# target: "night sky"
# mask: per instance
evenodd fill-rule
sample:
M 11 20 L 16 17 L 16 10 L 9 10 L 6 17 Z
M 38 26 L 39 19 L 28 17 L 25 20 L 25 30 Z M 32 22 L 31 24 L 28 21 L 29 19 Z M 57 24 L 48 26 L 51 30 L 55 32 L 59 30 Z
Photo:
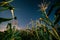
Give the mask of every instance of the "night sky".
M 43 1 L 41 0 L 15 0 L 10 4 L 13 5 L 15 8 L 15 12 L 14 10 L 15 15 L 17 18 L 18 22 L 18 26 L 21 27 L 25 27 L 27 23 L 28 24 L 31 20 L 31 19 L 35 20 L 40 18 L 41 16 L 41 12 L 39 10 L 38 4 L 39 4 Z M 7 18 L 11 18 L 11 13 L 8 9 L 7 11 L 0 12 L 0 17 Z M 59 1 L 57 0 L 44 0 L 47 2 L 51 2 L 51 4 L 48 6 L 52 6 L 50 5 L 52 4 L 56 1 Z M 5 23 L 1 23 L 0 26 L 1 28 L 1 29 L 5 27 L 4 26 L 6 26 L 7 22 L 3 22 Z M 52 11 L 52 14 L 51 13 L 50 19 L 54 16 L 51 16 L 53 15 L 55 11 Z M 48 7 L 47 11 L 48 11 L 50 7 Z M 3 25 L 3 26 L 2 28 L 1 26 Z M 1 1 L 2 0 L 0 0 L 0 1 Z

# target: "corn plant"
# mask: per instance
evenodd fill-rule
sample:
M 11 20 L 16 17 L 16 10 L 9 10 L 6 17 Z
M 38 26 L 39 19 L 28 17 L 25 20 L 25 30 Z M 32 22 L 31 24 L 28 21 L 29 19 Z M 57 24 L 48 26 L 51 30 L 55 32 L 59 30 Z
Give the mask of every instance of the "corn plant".
M 48 6 L 45 4 L 41 4 L 40 6 L 42 13 L 42 18 L 44 22 L 52 27 L 53 34 L 54 34 L 57 40 L 60 40 L 60 38 L 57 32 L 54 27 L 54 24 L 51 22 L 46 13 L 46 10 Z M 51 32 L 50 29 L 49 31 Z

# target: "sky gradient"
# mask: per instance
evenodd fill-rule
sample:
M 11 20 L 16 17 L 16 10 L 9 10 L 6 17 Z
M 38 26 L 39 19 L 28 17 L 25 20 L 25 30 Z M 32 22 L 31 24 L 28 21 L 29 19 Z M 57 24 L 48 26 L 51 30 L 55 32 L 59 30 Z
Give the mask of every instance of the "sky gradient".
M 41 12 L 39 10 L 38 4 L 39 4 L 43 1 L 41 0 L 15 0 L 11 3 L 15 8 L 15 12 L 14 10 L 15 15 L 17 18 L 18 22 L 18 26 L 21 27 L 25 27 L 27 23 L 28 24 L 31 20 L 31 19 L 35 20 L 40 18 L 41 16 Z M 11 18 L 11 13 L 8 9 L 7 11 L 1 12 L 0 13 L 0 17 L 4 17 L 3 18 L 5 17 L 6 18 Z M 51 5 L 52 4 L 56 1 L 58 0 L 45 0 L 46 2 L 50 2 L 52 3 L 50 5 L 51 7 Z M 3 27 L 6 26 L 7 22 L 5 22 L 1 24 L 0 25 L 5 25 Z M 53 15 L 54 14 L 55 11 L 52 12 L 53 14 L 50 15 Z M 49 6 L 49 8 L 46 10 L 48 11 L 50 7 Z M 50 18 L 54 17 L 52 16 L 50 16 Z M 2 29 L 2 27 L 0 28 Z M 1 1 L 2 0 L 0 0 L 0 1 Z

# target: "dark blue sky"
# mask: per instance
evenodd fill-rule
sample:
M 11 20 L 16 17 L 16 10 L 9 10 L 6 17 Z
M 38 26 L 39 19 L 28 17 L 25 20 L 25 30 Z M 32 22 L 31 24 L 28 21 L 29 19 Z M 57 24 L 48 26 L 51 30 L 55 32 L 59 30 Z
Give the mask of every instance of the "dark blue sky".
M 41 0 L 15 0 L 11 3 L 15 8 L 15 15 L 17 18 L 19 26 L 23 27 L 31 21 L 31 19 L 35 20 L 41 17 L 41 12 L 37 10 L 39 10 L 38 5 L 39 4 L 43 1 Z M 11 14 L 9 10 L 8 11 L 0 12 L 0 17 L 10 18 L 11 16 Z M 50 7 L 52 3 L 53 4 L 56 0 L 46 0 L 47 2 L 51 2 Z M 47 10 L 48 12 L 49 7 Z M 54 11 L 53 12 L 54 14 Z M 53 14 L 52 13 L 52 15 L 53 15 Z M 52 16 L 51 17 L 52 19 Z
M 23 26 L 24 26 L 31 21 L 31 19 L 35 20 L 39 18 L 41 17 L 39 16 L 41 16 L 39 11 L 37 10 L 39 10 L 38 5 L 39 4 L 43 1 L 41 0 L 18 0 L 20 1 L 16 0 L 15 0 L 13 4 L 16 8 L 15 13 L 19 21 L 19 24 Z M 50 0 L 46 1 L 48 2 Z M 53 1 L 52 0 L 52 2 L 53 2 Z

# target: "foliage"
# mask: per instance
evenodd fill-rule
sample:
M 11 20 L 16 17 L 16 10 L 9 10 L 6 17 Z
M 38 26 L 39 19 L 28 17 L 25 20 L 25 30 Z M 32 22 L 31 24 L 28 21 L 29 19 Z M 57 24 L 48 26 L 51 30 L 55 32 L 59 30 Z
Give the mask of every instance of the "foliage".
M 33 25 L 33 21 L 32 21 L 32 29 L 29 29 L 29 28 L 25 29 L 24 30 L 22 29 L 22 30 L 19 30 L 15 28 L 16 26 L 12 26 L 12 23 L 8 23 L 6 29 L 4 32 L 0 32 L 0 40 L 60 40 L 60 35 L 58 30 L 60 29 L 59 27 L 58 29 L 55 29 L 55 26 L 58 22 L 57 22 L 54 24 L 54 22 L 50 20 L 46 12 L 46 10 L 48 6 L 48 4 L 47 5 L 42 3 L 40 6 L 41 7 L 42 17 L 40 18 L 38 23 L 36 22 L 35 26 Z M 2 5 L 3 7 L 8 7 L 8 9 L 12 10 L 10 8 L 11 8 L 9 5 L 3 6 L 8 3 L 2 2 L 4 5 Z M 1 22 L 8 21 L 12 19 L 4 19 L 4 18 L 1 18 Z M 56 18 L 56 20 L 59 19 L 60 16 Z M 51 11 L 49 11 L 49 14 Z M 16 20 L 16 18 L 15 19 Z M 40 24 L 38 25 L 38 24 Z M 4 3 L 5 3 L 5 4 Z M 13 8 L 13 7 L 12 7 Z M 13 13 L 13 12 L 12 12 Z M 57 15 L 58 16 L 58 15 Z M 54 20 L 55 21 L 55 20 Z M 29 27 L 29 26 L 28 26 Z M 60 27 L 60 26 L 59 26 Z M 50 28 L 50 29 L 49 29 Z

